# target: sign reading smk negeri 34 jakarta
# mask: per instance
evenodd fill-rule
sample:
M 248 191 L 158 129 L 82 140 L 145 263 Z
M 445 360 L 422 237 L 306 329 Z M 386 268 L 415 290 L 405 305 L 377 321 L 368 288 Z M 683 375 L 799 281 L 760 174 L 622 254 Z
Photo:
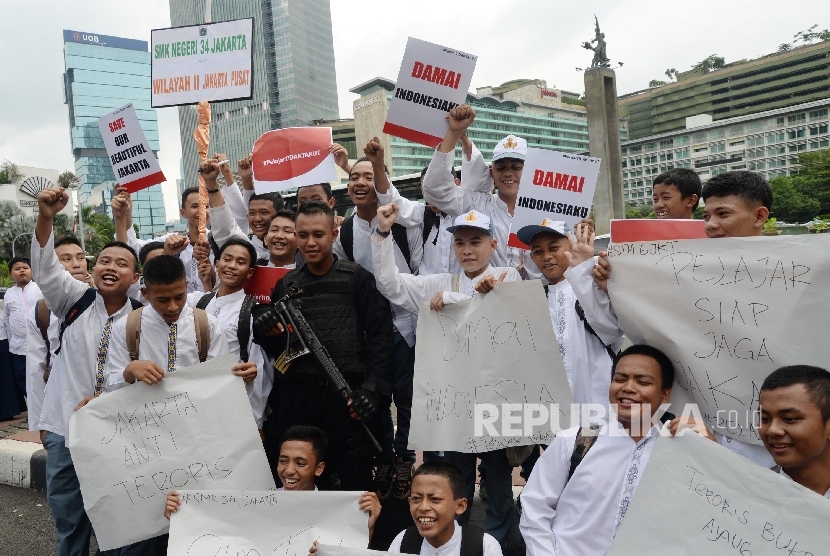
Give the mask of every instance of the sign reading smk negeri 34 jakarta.
M 224 101 L 248 99 L 252 98 L 253 68 L 253 19 L 249 18 L 217 23 L 151 30 L 152 83 L 152 108 L 192 104 L 202 101 Z

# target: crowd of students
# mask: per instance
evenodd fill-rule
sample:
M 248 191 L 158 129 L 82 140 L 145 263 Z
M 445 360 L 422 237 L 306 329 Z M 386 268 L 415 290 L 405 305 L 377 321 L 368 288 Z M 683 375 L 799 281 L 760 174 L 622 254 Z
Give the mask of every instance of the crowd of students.
M 435 311 L 509 281 L 536 280 L 544 291 L 574 403 L 617 404 L 616 420 L 599 430 L 574 428 L 525 460 L 520 528 L 530 555 L 606 554 L 623 519 L 659 433 L 659 425 L 631 426 L 642 405 L 656 408 L 669 399 L 675 374 L 671 361 L 655 347 L 635 344 L 620 353 L 624 340 L 606 286 L 612 267 L 604 252 L 595 260 L 593 222 L 587 218 L 573 229 L 549 220 L 517 231 L 527 250 L 506 245 L 527 149 L 526 140 L 511 134 L 496 145 L 490 167 L 466 133 L 476 114 L 470 106 L 457 106 L 448 115 L 448 131 L 421 177 L 425 205 L 403 198 L 388 177 L 379 140 L 367 143 L 364 157 L 349 166 L 345 149 L 333 144 L 334 159 L 349 175 L 348 193 L 356 211 L 347 219 L 336 217 L 330 184 L 310 184 L 298 190 L 296 207 L 286 208 L 280 194 L 255 194 L 250 158 L 237 163 L 242 187 L 219 185 L 226 158 L 219 154 L 199 167 L 208 193 L 210 234 L 199 237 L 199 189 L 183 191 L 180 214 L 188 221 L 188 235 L 170 234 L 147 242 L 137 239 L 131 222 L 132 199 L 120 188 L 111 202 L 117 237 L 100 251 L 90 275 L 78 240 L 54 237 L 53 217 L 68 204 L 68 192 L 55 187 L 41 191 L 30 260 L 14 259 L 9 263 L 16 286 L 7 292 L 0 330 L 0 363 L 13 370 L 14 384 L 1 388 L 0 413 L 15 415 L 28 405 L 30 429 L 40 431 L 47 454 L 47 497 L 56 522 L 59 555 L 87 555 L 92 532 L 66 441 L 69 417 L 95 397 L 139 381 L 152 385 L 178 369 L 231 353 L 238 361 L 229 371 L 246 383 L 252 412 L 276 479 L 287 490 L 355 490 L 371 533 L 387 500 L 408 500 L 412 517 L 388 550 L 419 554 L 499 554 L 514 523 L 513 468 L 504 449 L 477 454 L 428 452 L 419 468 L 408 445 L 413 389 L 417 314 L 425 301 Z M 690 418 L 660 417 L 673 434 L 689 427 L 747 458 L 746 463 L 768 466 L 821 495 L 830 496 L 830 372 L 797 365 L 776 370 L 761 387 L 761 447 L 729 439 Z M 731 172 L 714 177 L 703 187 L 694 171 L 674 168 L 654 178 L 653 201 L 656 218 L 690 218 L 702 198 L 705 231 L 709 238 L 759 236 L 773 200 L 769 186 L 757 173 Z M 257 303 L 242 288 L 257 266 L 284 268 L 288 273 L 274 285 L 272 301 L 291 294 L 353 391 L 347 402 L 341 399 L 312 355 L 286 362 L 286 331 L 274 305 Z M 479 458 L 487 478 L 486 533 L 468 525 Z M 116 550 L 113 554 L 164 554 L 167 541 L 161 537 Z M 163 511 L 168 518 L 179 508 L 177 492 L 170 493 Z M 462 145 L 461 182 L 452 169 L 458 143 Z M 367 431 L 381 443 L 378 454 Z M 394 428 L 391 403 L 398 414 Z

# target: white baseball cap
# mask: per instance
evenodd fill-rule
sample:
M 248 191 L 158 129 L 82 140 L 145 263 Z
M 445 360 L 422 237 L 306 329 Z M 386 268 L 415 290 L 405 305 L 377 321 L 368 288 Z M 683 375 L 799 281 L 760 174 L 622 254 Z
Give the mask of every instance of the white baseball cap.
M 567 237 L 567 233 L 571 231 L 564 221 L 553 221 L 545 217 L 540 224 L 523 226 L 516 234 L 519 240 L 526 245 L 530 245 L 533 237 L 539 233 L 553 233 L 563 237 Z
M 491 223 L 491 219 L 486 215 L 475 210 L 472 210 L 468 213 L 457 216 L 454 220 L 453 226 L 448 227 L 447 231 L 452 233 L 461 228 L 472 228 L 482 230 L 492 237 L 493 233 Z
M 492 161 L 494 162 L 503 158 L 513 158 L 521 160 L 525 160 L 527 155 L 527 141 L 520 137 L 515 136 L 511 134 L 500 141 L 493 150 L 493 154 Z

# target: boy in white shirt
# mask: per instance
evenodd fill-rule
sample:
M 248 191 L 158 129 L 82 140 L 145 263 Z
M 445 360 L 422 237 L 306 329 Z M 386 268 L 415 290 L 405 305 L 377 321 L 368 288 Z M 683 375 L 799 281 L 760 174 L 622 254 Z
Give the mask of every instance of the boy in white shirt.
M 8 289 L 5 295 L 2 317 L 9 343 L 9 352 L 15 379 L 15 387 L 18 403 L 21 411 L 26 408 L 26 357 L 27 353 L 26 340 L 26 322 L 29 312 L 43 296 L 39 287 L 32 279 L 32 270 L 29 259 L 18 257 L 9 260 L 9 269 L 10 275 L 15 285 Z
M 296 268 L 297 250 L 297 239 L 295 231 L 295 225 L 296 213 L 289 209 L 280 209 L 270 221 L 264 242 L 269 252 L 268 259 L 259 259 L 256 264 L 262 266 L 290 269 Z

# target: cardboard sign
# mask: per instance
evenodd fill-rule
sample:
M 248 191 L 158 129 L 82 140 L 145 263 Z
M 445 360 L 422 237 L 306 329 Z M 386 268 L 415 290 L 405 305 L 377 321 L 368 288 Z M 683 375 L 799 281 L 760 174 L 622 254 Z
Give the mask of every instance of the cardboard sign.
M 543 225 L 543 220 L 562 221 L 572 229 L 583 219 L 589 217 L 600 166 L 600 159 L 537 148 L 528 148 L 511 226 L 508 245 L 525 249 L 529 247 L 520 241 L 516 234 L 522 227 L 530 225 Z
M 360 492 L 281 491 L 180 491 L 180 509 L 171 516 L 168 555 L 175 556 L 245 555 L 306 556 L 314 541 L 357 548 L 368 546 L 368 515 L 359 509 Z
M 617 243 L 628 242 L 673 240 L 686 239 L 702 239 L 707 238 L 705 231 L 705 224 L 703 220 L 685 219 L 612 219 L 610 229 L 612 242 Z
M 549 443 L 556 432 L 570 426 L 571 392 L 552 326 L 543 288 L 539 281 L 505 282 L 492 292 L 446 306 L 441 312 L 431 311 L 425 302 L 419 313 L 409 449 L 444 450 L 471 453 L 485 452 L 513 446 Z M 531 423 L 524 409 L 536 412 Z
M 244 282 L 243 287 L 245 293 L 254 297 L 261 303 L 270 303 L 272 291 L 277 282 L 286 275 L 289 269 L 260 266 L 255 266 L 251 277 Z
M 130 193 L 167 181 L 154 154 L 151 150 L 143 131 L 140 126 L 133 104 L 128 104 L 111 113 L 99 118 L 99 127 L 116 182 L 121 186 L 126 187 Z
M 710 556 L 781 556 L 786 555 L 815 556 L 826 554 L 830 541 L 830 529 L 824 526 L 830 519 L 830 501 L 778 473 L 752 463 L 731 451 L 688 430 L 683 436 L 660 438 L 655 445 L 641 480 L 607 556 L 705 555 Z
M 139 382 L 96 398 L 70 417 L 68 444 L 80 484 L 85 509 L 94 527 L 98 543 L 102 550 L 109 550 L 167 533 L 169 523 L 163 514 L 167 495 L 171 490 L 194 489 L 274 489 L 275 485 L 253 416 L 243 381 L 229 371 L 238 360 L 233 356 L 225 356 L 166 375 L 162 381 L 152 386 Z
M 675 364 L 676 378 L 672 394 L 672 412 L 680 416 L 686 403 L 696 403 L 710 428 L 734 439 L 758 445 L 757 418 L 759 390 L 766 377 L 781 366 L 803 364 L 826 367 L 828 358 L 827 336 L 823 322 L 830 306 L 830 236 L 807 235 L 613 243 L 607 249 L 612 270 L 607 289 L 621 329 L 634 344 L 645 343 L 663 351 Z
M 252 164 L 256 193 L 274 192 L 320 183 L 336 181 L 337 177 L 334 158 L 329 149 L 332 143 L 331 128 L 321 127 L 297 127 L 270 131 L 260 136 L 254 144 L 252 154 Z
M 253 18 L 173 28 L 151 30 L 151 76 L 152 82 L 151 107 L 160 107 L 195 104 L 201 101 L 222 101 L 251 99 L 253 94 Z
M 434 148 L 442 141 L 449 127 L 445 118 L 450 109 L 465 102 L 478 56 L 409 37 L 385 124 L 382 132 Z

